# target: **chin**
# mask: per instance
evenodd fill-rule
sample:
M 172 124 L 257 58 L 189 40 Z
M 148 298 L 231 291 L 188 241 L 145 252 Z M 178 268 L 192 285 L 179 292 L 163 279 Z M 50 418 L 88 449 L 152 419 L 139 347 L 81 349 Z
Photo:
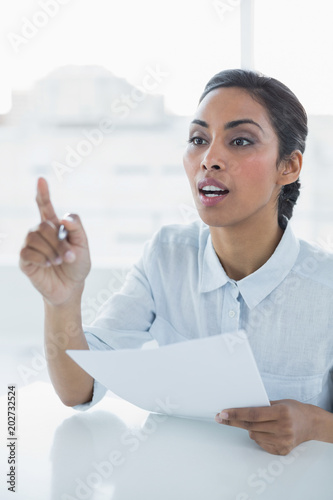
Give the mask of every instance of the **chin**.
M 223 227 L 229 225 L 227 221 L 225 221 L 221 214 L 208 214 L 206 210 L 198 210 L 198 214 L 199 214 L 201 220 L 207 225 L 211 227 Z

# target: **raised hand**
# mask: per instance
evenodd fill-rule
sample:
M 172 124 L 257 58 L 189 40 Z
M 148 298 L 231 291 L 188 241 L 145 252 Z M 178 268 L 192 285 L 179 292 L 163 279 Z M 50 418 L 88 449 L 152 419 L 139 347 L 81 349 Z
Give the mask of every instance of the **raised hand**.
M 50 199 L 48 185 L 44 178 L 38 178 L 36 201 L 38 206 L 41 218 L 40 224 L 28 232 L 23 246 L 20 253 L 20 268 L 28 277 L 37 290 L 42 294 L 46 301 L 53 305 L 62 305 L 77 293 L 82 293 L 85 279 L 90 270 L 91 265 L 87 238 L 78 215 L 69 214 L 62 219 L 58 219 Z M 69 234 L 65 240 L 58 240 L 58 230 L 62 223 Z

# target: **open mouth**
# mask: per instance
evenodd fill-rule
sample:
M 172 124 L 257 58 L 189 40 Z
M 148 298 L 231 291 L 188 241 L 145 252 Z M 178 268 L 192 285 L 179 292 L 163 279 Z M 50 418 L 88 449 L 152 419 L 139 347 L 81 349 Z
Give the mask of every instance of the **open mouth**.
M 211 185 L 207 185 L 200 189 L 199 190 L 200 194 L 204 195 L 205 197 L 212 198 L 222 196 L 227 194 L 230 192 L 227 190 L 223 190 L 215 186 Z

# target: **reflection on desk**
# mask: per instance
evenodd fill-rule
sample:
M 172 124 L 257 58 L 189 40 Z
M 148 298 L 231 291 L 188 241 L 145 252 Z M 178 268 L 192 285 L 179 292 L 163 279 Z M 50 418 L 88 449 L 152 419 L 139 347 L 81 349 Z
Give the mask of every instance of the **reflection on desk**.
M 250 500 L 254 499 L 333 500 L 333 485 L 331 477 L 333 458 L 333 446 L 325 443 L 310 442 L 302 444 L 286 457 L 280 457 L 268 454 L 251 441 L 246 431 L 222 426 L 217 424 L 148 413 L 118 398 L 106 397 L 95 407 L 84 413 L 79 413 L 62 405 L 50 384 L 41 381 L 18 390 L 17 490 L 15 494 L 8 492 L 5 477 L 7 470 L 1 473 L 1 498 L 20 500 L 160 500 L 169 499 L 178 500 Z M 1 450 L 1 463 L 7 465 L 6 450 Z M 5 407 L 7 398 L 1 398 L 1 408 Z

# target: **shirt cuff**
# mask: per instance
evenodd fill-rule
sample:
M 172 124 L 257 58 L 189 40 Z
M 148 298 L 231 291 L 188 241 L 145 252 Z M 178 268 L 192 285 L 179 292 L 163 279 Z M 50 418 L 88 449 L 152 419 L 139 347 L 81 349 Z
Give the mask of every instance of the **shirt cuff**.
M 100 383 L 96 380 L 94 380 L 93 392 L 93 396 L 91 401 L 81 404 L 72 407 L 76 410 L 81 411 L 85 411 L 99 402 L 103 398 L 107 391 L 107 388 Z M 95 336 L 89 332 L 84 332 L 89 346 L 89 350 L 110 350 L 110 347 L 100 340 Z

